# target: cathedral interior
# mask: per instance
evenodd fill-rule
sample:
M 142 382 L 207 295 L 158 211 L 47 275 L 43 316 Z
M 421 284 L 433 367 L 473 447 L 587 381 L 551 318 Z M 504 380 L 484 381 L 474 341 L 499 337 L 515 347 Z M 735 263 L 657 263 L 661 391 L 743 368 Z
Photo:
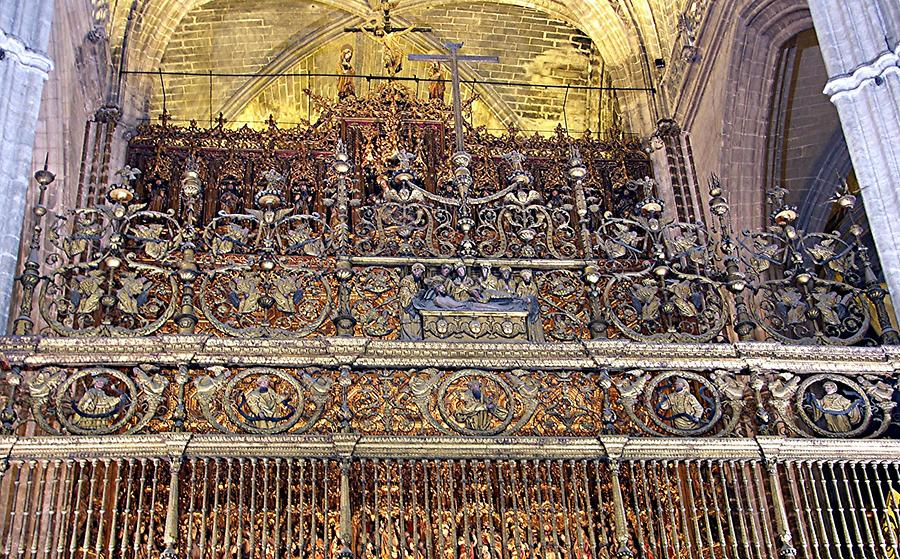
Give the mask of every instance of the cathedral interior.
M 900 294 L 900 3 L 887 0 L 0 0 L 0 196 L 6 209 L 0 225 L 0 313 L 7 318 L 7 334 L 0 337 L 0 553 L 6 559 L 613 559 L 900 558 L 900 332 L 892 295 Z

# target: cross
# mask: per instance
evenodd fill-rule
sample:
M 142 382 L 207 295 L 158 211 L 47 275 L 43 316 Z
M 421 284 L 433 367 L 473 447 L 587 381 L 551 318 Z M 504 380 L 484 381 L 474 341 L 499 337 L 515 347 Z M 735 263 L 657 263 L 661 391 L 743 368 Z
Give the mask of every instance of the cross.
M 462 108 L 460 86 L 459 61 L 472 62 L 488 62 L 499 63 L 499 58 L 495 56 L 482 56 L 460 55 L 459 51 L 464 43 L 446 43 L 446 47 L 450 54 L 443 55 L 423 55 L 409 54 L 408 59 L 412 61 L 449 62 L 451 70 L 453 107 L 454 111 L 456 143 L 456 153 L 464 153 Z
M 344 28 L 344 32 L 357 33 L 365 33 L 378 39 L 382 39 L 389 35 L 394 34 L 402 35 L 409 32 L 422 33 L 428 33 L 433 30 L 428 27 L 400 27 L 394 26 L 391 22 L 391 10 L 395 2 L 387 0 L 382 0 L 380 5 L 382 12 L 381 23 L 376 23 L 376 18 L 371 19 L 368 26 L 364 26 L 348 27 Z

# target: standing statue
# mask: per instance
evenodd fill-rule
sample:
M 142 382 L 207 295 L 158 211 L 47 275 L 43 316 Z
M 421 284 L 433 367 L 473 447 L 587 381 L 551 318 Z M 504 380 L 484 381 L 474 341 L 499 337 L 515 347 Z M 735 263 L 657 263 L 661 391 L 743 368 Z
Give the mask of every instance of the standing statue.
M 544 342 L 545 340 L 540 314 L 539 291 L 531 270 L 525 269 L 520 274 L 520 279 L 515 285 L 514 294 L 519 298 L 526 302 L 529 313 L 527 319 L 528 338 L 532 342 Z
M 418 313 L 413 305 L 414 298 L 424 289 L 424 280 L 425 266 L 418 262 L 412 265 L 411 273 L 401 280 L 398 290 L 398 295 L 401 311 L 400 340 L 422 340 L 422 325 Z
M 350 45 L 344 45 L 341 49 L 338 70 L 340 75 L 337 86 L 339 99 L 344 99 L 350 97 L 355 97 L 355 89 L 353 79 L 355 72 L 352 62 L 354 52 Z
M 148 209 L 152 211 L 161 212 L 165 212 L 169 207 L 169 186 L 166 180 L 158 176 L 152 178 L 149 182 L 149 188 L 150 192 Z
M 429 85 L 429 99 L 443 101 L 445 97 L 446 85 L 440 62 L 435 61 L 430 64 L 428 73 L 428 77 L 431 81 Z
M 664 396 L 659 404 L 659 409 L 669 412 L 667 419 L 671 420 L 675 428 L 683 430 L 691 430 L 699 428 L 702 424 L 702 417 L 704 413 L 704 409 L 695 396 L 691 393 L 689 383 L 681 377 L 675 377 L 673 381 L 673 392 Z
M 812 405 L 812 421 L 824 420 L 828 430 L 835 433 L 846 433 L 852 430 L 862 417 L 860 409 L 861 400 L 852 401 L 838 392 L 838 385 L 832 381 L 827 381 L 822 385 L 825 395 L 819 399 L 810 393 L 809 400 Z

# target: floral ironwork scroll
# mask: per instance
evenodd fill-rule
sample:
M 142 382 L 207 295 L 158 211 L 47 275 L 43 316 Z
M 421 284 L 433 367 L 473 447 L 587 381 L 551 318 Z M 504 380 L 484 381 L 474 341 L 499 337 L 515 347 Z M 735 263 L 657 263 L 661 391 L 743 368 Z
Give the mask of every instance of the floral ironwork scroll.
M 223 119 L 210 129 L 172 127 L 168 121 L 142 128 L 131 142 L 130 161 L 145 169 L 124 168 L 121 181 L 108 187 L 106 202 L 55 216 L 43 225 L 43 197 L 54 176 L 44 169 L 35 175 L 41 189 L 29 254 L 20 281 L 23 292 L 15 333 L 33 333 L 35 305 L 48 331 L 61 336 L 144 336 L 162 333 L 211 333 L 227 337 L 357 336 L 389 340 L 508 341 L 546 343 L 605 338 L 674 343 L 774 340 L 785 343 L 847 345 L 900 342 L 858 224 L 851 224 L 847 233 L 800 231 L 782 188 L 773 191 L 771 220 L 765 230 L 734 234 L 723 187 L 715 176 L 710 182 L 710 223 L 684 223 L 672 219 L 651 177 L 647 156 L 632 142 L 567 137 L 561 130 L 554 137 L 489 136 L 482 131 L 466 129 L 468 152 L 449 154 L 449 111 L 439 103 L 418 102 L 394 83 L 377 99 L 346 98 L 336 105 L 320 99 L 324 116 L 310 127 L 282 131 L 273 121 L 266 131 L 227 128 Z M 855 197 L 844 190 L 833 199 L 839 210 L 853 208 Z

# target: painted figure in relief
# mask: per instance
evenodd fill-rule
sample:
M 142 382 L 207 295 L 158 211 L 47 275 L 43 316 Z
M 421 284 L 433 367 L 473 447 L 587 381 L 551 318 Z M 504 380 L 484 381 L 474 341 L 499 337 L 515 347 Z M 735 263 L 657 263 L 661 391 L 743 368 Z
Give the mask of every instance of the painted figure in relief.
M 539 291 L 531 270 L 525 269 L 520 274 L 520 279 L 515 283 L 514 292 L 515 296 L 523 300 L 529 313 L 527 323 L 529 339 L 533 342 L 544 342 L 544 337 L 543 326 L 540 319 Z
M 355 96 L 355 90 L 353 80 L 355 72 L 352 62 L 353 54 L 353 48 L 349 45 L 344 45 L 341 49 L 338 71 L 340 75 L 337 86 L 339 99 L 343 99 Z
M 673 391 L 662 398 L 659 404 L 659 409 L 668 412 L 667 417 L 677 429 L 688 430 L 696 429 L 702 425 L 702 417 L 705 410 L 698 400 L 691 392 L 689 383 L 681 377 L 675 377 L 673 381 Z
M 425 265 L 416 262 L 412 267 L 411 272 L 401 280 L 398 290 L 398 297 L 402 313 L 400 319 L 401 323 L 400 334 L 400 340 L 422 340 L 422 327 L 418 313 L 413 305 L 414 298 L 424 290 L 424 281 Z
M 860 407 L 862 403 L 861 398 L 853 401 L 839 393 L 837 384 L 832 381 L 827 381 L 822 385 L 825 395 L 818 399 L 812 394 L 808 394 L 808 401 L 811 406 L 811 418 L 817 422 L 824 420 L 825 428 L 834 433 L 846 433 L 852 430 L 860 421 L 862 417 Z
M 270 379 L 266 374 L 257 378 L 257 385 L 254 389 L 243 394 L 241 404 L 238 408 L 241 413 L 254 427 L 266 429 L 275 427 L 280 422 L 291 416 L 294 410 L 290 403 L 290 398 L 279 393 L 274 389 L 270 387 Z M 288 409 L 286 414 L 279 412 L 282 406 Z M 245 408 L 249 413 L 244 412 Z
M 428 78 L 436 81 L 432 81 L 429 85 L 429 98 L 443 101 L 445 96 L 446 84 L 443 80 L 444 76 L 439 62 L 431 62 L 428 73 Z
M 95 376 L 92 380 L 91 387 L 86 390 L 73 407 L 75 412 L 73 423 L 83 429 L 101 429 L 109 426 L 111 418 L 120 410 L 127 400 L 127 394 L 117 394 L 113 395 L 106 392 L 106 387 L 108 383 L 108 378 L 104 376 Z
M 227 176 L 222 179 L 220 186 L 220 193 L 219 197 L 220 207 L 220 213 L 231 214 L 236 214 L 243 211 L 243 199 L 240 192 L 240 187 L 238 181 L 233 177 Z
M 518 280 L 514 279 L 511 269 L 507 266 L 501 267 L 499 277 L 493 274 L 489 264 L 479 266 L 480 274 L 474 278 L 467 273 L 467 266 L 461 261 L 454 268 L 446 264 L 442 266 L 439 273 L 429 278 L 424 278 L 424 266 L 415 266 L 412 273 L 401 279 L 398 296 L 403 314 L 401 318 L 401 339 L 421 339 L 419 311 L 519 312 L 528 311 L 527 324 L 530 340 L 539 342 L 544 340 L 539 310 L 538 289 L 530 270 L 523 270 Z
M 491 430 L 494 426 L 495 421 L 505 421 L 510 411 L 502 407 L 495 401 L 493 396 L 486 394 L 482 383 L 476 380 L 468 383 L 467 387 L 459 393 L 459 408 L 455 414 L 456 419 L 468 429 L 475 432 Z

